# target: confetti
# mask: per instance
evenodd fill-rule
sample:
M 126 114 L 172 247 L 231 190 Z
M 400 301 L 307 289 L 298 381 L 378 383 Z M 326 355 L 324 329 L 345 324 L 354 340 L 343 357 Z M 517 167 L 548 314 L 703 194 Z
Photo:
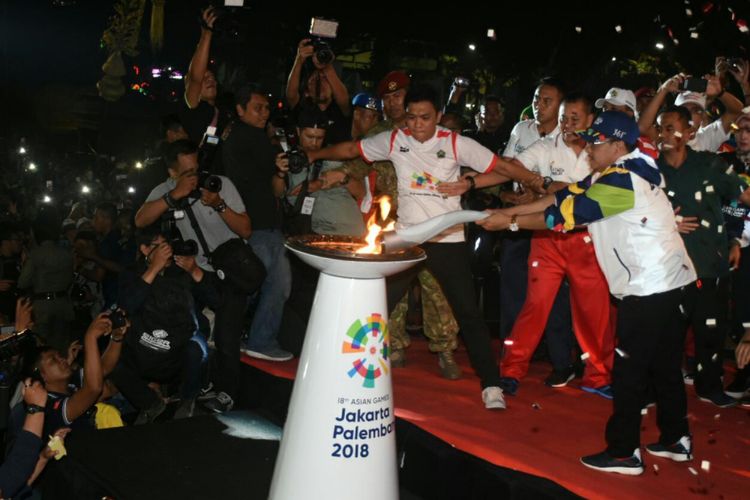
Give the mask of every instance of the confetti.
M 629 359 L 629 355 L 624 351 L 619 348 L 615 348 L 616 353 L 620 356 L 625 359 Z
M 698 474 L 697 470 L 696 470 L 692 467 L 688 467 L 689 472 L 694 475 L 697 476 Z
M 716 361 L 718 358 L 718 353 L 714 353 L 714 354 L 711 359 L 712 361 Z
M 588 244 L 592 241 L 590 236 L 584 236 L 583 241 L 584 239 L 584 242 Z
M 701 220 L 701 225 L 707 228 L 710 228 L 710 222 L 705 220 Z
M 742 323 L 743 328 L 747 329 L 750 328 L 750 322 L 746 322 Z
M 732 165 L 730 165 L 725 172 L 727 174 L 731 174 L 734 170 Z
M 710 470 L 710 462 L 706 460 L 703 460 L 701 463 L 701 469 L 705 471 L 705 472 L 709 472 Z
M 679 305 L 680 312 L 684 315 L 686 314 L 685 310 L 682 304 Z
M 676 194 L 672 191 L 670 191 L 667 193 L 669 197 L 674 197 L 675 195 Z
M 578 26 L 577 27 L 576 25 L 575 30 L 577 33 L 581 33 L 582 31 L 582 27 Z
M 701 372 L 703 368 L 701 364 L 699 363 L 697 366 L 697 371 L 700 372 Z
M 540 410 L 542 406 L 537 403 L 533 403 L 532 406 L 532 408 L 536 410 Z
M 580 357 L 581 360 L 583 361 L 587 360 L 590 356 L 591 355 L 587 352 L 584 352 Z
M 700 192 L 696 192 L 694 196 L 696 201 L 701 201 L 702 199 L 702 193 Z
M 532 263 L 532 267 L 537 268 L 539 264 L 538 261 L 533 261 Z
M 514 341 L 510 339 L 506 339 L 505 341 L 504 339 L 504 345 L 511 346 L 514 344 Z
M 674 134 L 674 136 L 678 138 L 682 138 L 683 137 L 681 132 L 679 131 L 675 131 Z
M 719 419 L 721 416 L 722 415 L 718 413 L 714 415 L 714 419 Z
M 723 232 L 723 227 L 722 225 L 718 225 L 717 228 L 717 232 L 720 234 L 724 233 Z
M 707 185 L 705 189 L 707 193 L 712 193 L 714 192 L 714 188 L 713 185 Z
M 653 469 L 655 474 L 658 475 L 659 469 L 658 464 L 651 464 L 653 465 Z
M 641 411 L 641 415 L 645 416 L 646 415 L 648 414 L 648 409 L 646 408 L 642 408 Z
M 744 19 L 739 19 L 735 22 L 740 32 L 744 33 L 748 33 L 750 31 L 750 27 L 749 29 L 747 23 Z
M 707 318 L 705 324 L 708 326 L 716 326 L 716 319 L 712 318 Z

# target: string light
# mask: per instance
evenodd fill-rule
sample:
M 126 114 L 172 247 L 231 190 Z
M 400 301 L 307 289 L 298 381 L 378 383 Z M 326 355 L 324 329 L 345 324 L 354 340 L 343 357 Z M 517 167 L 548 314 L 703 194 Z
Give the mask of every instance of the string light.
M 137 169 L 141 169 L 143 168 L 143 164 L 139 161 L 135 163 L 135 168 Z
M 38 170 L 37 169 L 36 165 L 34 163 L 30 163 L 28 166 L 28 170 L 33 172 L 34 171 Z
M 90 193 L 90 189 L 87 185 L 83 185 L 81 190 L 82 194 L 86 194 Z

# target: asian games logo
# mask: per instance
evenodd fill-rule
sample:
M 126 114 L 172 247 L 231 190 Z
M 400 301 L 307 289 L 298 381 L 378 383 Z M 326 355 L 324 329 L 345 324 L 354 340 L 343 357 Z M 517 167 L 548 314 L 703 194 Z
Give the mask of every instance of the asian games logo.
M 412 173 L 411 188 L 414 189 L 435 190 L 441 181 L 433 176 L 427 172 L 416 173 Z
M 347 339 L 343 342 L 342 353 L 356 355 L 356 359 L 352 363 L 352 368 L 347 371 L 350 378 L 360 376 L 363 380 L 362 385 L 366 388 L 374 388 L 376 379 L 389 372 L 387 361 L 390 355 L 389 338 L 387 327 L 387 323 L 380 314 L 375 313 L 367 317 L 367 322 L 363 325 L 359 319 L 355 320 L 346 332 Z

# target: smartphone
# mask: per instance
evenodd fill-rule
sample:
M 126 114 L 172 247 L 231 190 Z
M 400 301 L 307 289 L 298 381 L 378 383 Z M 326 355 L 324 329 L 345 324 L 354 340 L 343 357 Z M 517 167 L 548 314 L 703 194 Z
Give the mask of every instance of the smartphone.
M 324 38 L 336 38 L 339 22 L 314 17 L 311 21 L 311 25 L 309 31 L 312 36 Z
M 706 92 L 708 81 L 704 79 L 700 78 L 690 78 L 684 80 L 682 86 L 682 90 L 686 91 L 704 93 Z

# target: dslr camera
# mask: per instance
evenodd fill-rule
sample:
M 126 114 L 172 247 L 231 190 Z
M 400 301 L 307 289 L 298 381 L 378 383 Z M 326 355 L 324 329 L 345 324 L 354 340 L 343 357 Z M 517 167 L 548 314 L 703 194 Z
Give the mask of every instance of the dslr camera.
M 334 60 L 335 56 L 329 41 L 335 39 L 337 35 L 338 22 L 316 17 L 312 18 L 309 32 L 311 36 L 311 40 L 310 44 L 313 46 L 315 57 L 320 64 L 325 65 L 329 64 Z
M 124 327 L 127 323 L 127 316 L 125 312 L 119 309 L 112 308 L 107 316 L 110 320 L 112 325 L 112 330 Z
M 284 130 L 285 139 L 282 143 L 282 146 L 287 155 L 288 161 L 289 172 L 293 174 L 299 174 L 305 169 L 309 167 L 309 162 L 306 153 L 301 149 L 298 136 L 295 127 L 291 126 L 287 126 Z
M 171 246 L 173 255 L 186 256 L 194 256 L 198 254 L 198 243 L 194 240 L 184 240 L 176 225 L 177 221 L 182 219 L 186 216 L 183 210 L 169 210 L 162 215 L 160 225 L 161 231 L 167 240 L 168 244 Z

